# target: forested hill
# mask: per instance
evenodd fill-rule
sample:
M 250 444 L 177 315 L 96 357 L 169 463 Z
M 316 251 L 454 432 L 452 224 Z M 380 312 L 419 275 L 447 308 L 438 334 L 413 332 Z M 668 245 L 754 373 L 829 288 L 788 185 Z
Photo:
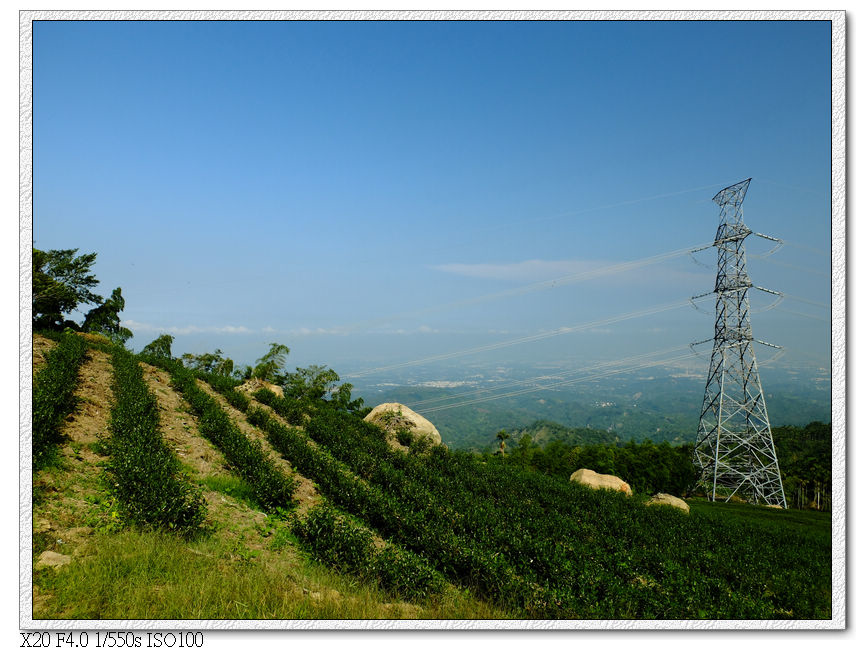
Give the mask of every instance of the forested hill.
M 705 384 L 703 379 L 686 378 L 658 369 L 650 382 L 631 376 L 621 376 L 617 380 L 581 384 L 579 390 L 572 392 L 541 391 L 459 406 L 463 393 L 456 389 L 406 384 L 398 386 L 366 384 L 356 386 L 356 391 L 367 403 L 398 402 L 408 406 L 433 422 L 447 445 L 452 448 L 481 451 L 496 444 L 496 432 L 504 428 L 511 432 L 534 429 L 538 420 L 559 425 L 579 433 L 564 433 L 562 429 L 548 426 L 550 440 L 558 438 L 569 444 L 592 441 L 591 437 L 611 433 L 610 442 L 649 439 L 659 443 L 666 440 L 674 445 L 693 442 Z M 830 420 L 829 401 L 824 382 L 793 380 L 777 370 L 764 385 L 772 387 L 765 399 L 774 425 L 804 426 L 813 421 L 825 422 Z M 535 373 L 535 369 L 524 367 L 516 379 Z M 481 384 L 493 396 L 494 384 Z M 601 437 L 593 442 L 608 442 Z M 396 377 L 394 381 L 410 381 Z
M 506 432 L 506 462 L 567 479 L 576 469 L 587 468 L 602 473 L 616 475 L 629 483 L 634 490 L 645 493 L 662 492 L 685 495 L 693 484 L 692 444 L 672 445 L 666 442 L 658 443 L 647 439 L 640 443 L 615 439 L 614 434 L 590 429 L 574 429 L 552 422 L 540 420 L 528 427 Z M 831 424 L 813 422 L 804 427 L 784 426 L 772 429 L 787 501 L 790 507 L 829 510 L 831 506 Z
M 528 436 L 533 445 L 543 445 L 555 441 L 571 446 L 593 444 L 615 444 L 621 440 L 617 434 L 604 430 L 581 427 L 568 427 L 559 423 L 543 419 L 538 419 L 528 426 L 509 432 L 514 441 L 518 442 Z

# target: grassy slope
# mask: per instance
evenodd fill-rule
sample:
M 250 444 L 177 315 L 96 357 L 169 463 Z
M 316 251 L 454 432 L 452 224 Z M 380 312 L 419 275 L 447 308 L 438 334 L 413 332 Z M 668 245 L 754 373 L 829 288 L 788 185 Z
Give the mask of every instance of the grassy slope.
M 229 474 L 219 451 L 197 433 L 195 419 L 171 387 L 167 373 L 147 366 L 145 375 L 159 402 L 163 436 L 178 455 L 193 482 L 202 487 L 208 507 L 209 533 L 195 540 L 185 540 L 162 533 L 124 529 L 117 520 L 115 505 L 106 489 L 101 464 L 106 460 L 99 440 L 106 435 L 112 369 L 106 353 L 94 350 L 80 374 L 79 407 L 64 425 L 65 439 L 58 464 L 39 473 L 34 479 L 34 618 L 43 619 L 177 619 L 432 618 L 498 618 L 506 615 L 454 589 L 431 601 L 415 604 L 401 602 L 373 586 L 334 573 L 308 560 L 282 522 L 266 516 L 255 504 L 244 484 Z M 68 564 L 57 568 L 39 565 L 39 557 L 47 550 L 72 558 Z M 310 482 L 303 480 L 304 500 L 310 497 Z

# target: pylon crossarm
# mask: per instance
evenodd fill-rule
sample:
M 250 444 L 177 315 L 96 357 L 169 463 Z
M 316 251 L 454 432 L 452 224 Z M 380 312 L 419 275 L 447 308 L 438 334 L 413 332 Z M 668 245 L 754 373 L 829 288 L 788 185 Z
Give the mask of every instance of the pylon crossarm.
M 755 285 L 751 285 L 751 288 L 767 293 L 772 294 L 778 296 L 784 295 L 780 292 Z
M 755 231 L 751 231 L 751 233 L 762 238 L 776 242 L 780 245 L 782 245 L 785 243 L 782 239 L 771 236 Z M 772 250 L 777 250 L 778 246 L 776 248 Z M 772 253 L 762 254 L 767 255 Z

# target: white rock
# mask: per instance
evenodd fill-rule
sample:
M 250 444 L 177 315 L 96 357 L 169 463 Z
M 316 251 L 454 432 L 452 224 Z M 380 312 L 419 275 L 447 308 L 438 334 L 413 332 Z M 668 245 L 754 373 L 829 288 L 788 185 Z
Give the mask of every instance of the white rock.
M 645 505 L 664 505 L 678 508 L 688 513 L 690 510 L 689 505 L 682 499 L 666 493 L 657 493 Z
M 631 497 L 632 491 L 629 485 L 621 479 L 613 475 L 601 474 L 589 469 L 583 468 L 573 472 L 569 480 L 574 481 L 595 489 L 609 489 L 622 492 Z

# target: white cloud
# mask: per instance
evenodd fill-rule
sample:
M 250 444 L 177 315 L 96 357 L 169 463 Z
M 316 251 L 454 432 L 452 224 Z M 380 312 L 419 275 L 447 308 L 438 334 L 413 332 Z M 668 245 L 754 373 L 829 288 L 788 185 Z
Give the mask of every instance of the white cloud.
M 292 336 L 305 336 L 328 335 L 346 335 L 348 332 L 344 327 L 322 328 L 323 327 L 313 328 L 302 327 L 283 332 L 286 334 Z
M 226 325 L 222 326 L 198 326 L 194 325 L 180 326 L 158 326 L 129 319 L 121 322 L 123 326 L 128 328 L 134 332 L 154 332 L 167 333 L 177 335 L 182 335 L 206 333 L 231 334 L 250 334 L 255 331 L 243 326 Z

